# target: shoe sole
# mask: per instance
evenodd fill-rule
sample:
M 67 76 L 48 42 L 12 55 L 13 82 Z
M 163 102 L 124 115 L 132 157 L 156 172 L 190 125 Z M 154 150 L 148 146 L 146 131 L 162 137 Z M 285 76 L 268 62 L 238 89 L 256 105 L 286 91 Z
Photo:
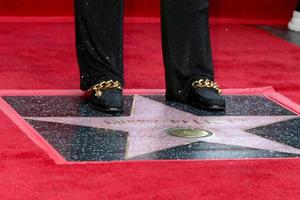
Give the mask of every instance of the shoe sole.
M 210 111 L 222 111 L 226 110 L 226 104 L 222 105 L 209 105 L 199 104 L 199 102 L 189 101 L 182 101 L 167 97 L 166 96 L 166 100 L 169 101 L 173 101 L 182 103 L 190 105 L 199 109 Z
M 121 113 L 125 111 L 121 108 L 117 108 L 113 107 L 109 108 L 103 108 L 90 103 L 88 103 L 89 107 L 93 109 L 94 110 L 102 112 L 111 113 Z
M 200 104 L 197 102 L 191 101 L 186 102 L 188 103 L 188 104 L 201 109 L 209 111 L 225 111 L 226 107 L 225 105 L 208 105 Z

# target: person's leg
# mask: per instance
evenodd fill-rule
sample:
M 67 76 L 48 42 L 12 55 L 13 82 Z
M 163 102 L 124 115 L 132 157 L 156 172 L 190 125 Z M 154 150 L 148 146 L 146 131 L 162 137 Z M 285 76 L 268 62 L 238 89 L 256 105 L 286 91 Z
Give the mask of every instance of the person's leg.
M 201 79 L 214 81 L 214 74 L 212 60 L 208 19 L 208 0 L 161 0 L 162 33 L 163 52 L 166 75 L 166 95 L 167 99 L 172 99 L 182 101 L 189 101 L 191 97 L 192 84 L 193 82 Z M 208 101 L 214 101 L 217 97 L 217 102 L 219 99 L 219 94 L 212 93 L 200 98 L 204 98 Z M 220 97 L 222 105 L 225 101 Z
M 124 80 L 123 79 L 123 0 L 75 0 L 75 11 L 76 33 L 76 42 L 78 62 L 80 69 L 81 90 L 88 90 L 91 86 L 100 82 L 110 80 L 119 81 L 123 84 Z
M 291 20 L 288 25 L 288 28 L 292 31 L 300 32 L 300 0 L 299 0 L 296 8 L 294 12 L 293 11 L 293 16 Z
M 80 69 L 80 84 L 82 91 L 90 90 L 91 92 L 89 103 L 90 107 L 96 110 L 111 112 L 119 112 L 123 110 L 123 106 L 122 87 L 124 83 L 123 72 L 123 0 L 75 0 L 76 43 L 78 62 Z

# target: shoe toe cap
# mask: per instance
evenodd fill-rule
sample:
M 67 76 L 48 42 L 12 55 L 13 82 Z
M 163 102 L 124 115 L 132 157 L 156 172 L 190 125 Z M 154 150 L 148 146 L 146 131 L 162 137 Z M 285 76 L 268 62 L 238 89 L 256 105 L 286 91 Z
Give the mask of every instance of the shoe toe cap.
M 213 109 L 211 110 L 218 109 L 225 109 L 225 101 L 224 97 L 219 94 L 218 92 L 213 89 L 205 88 L 198 88 L 193 90 L 190 99 L 193 103 L 195 105 L 199 105 L 196 107 L 200 107 L 206 109 Z
M 92 95 L 90 100 L 90 104 L 91 104 L 98 107 L 100 111 L 101 110 L 118 110 L 122 109 L 123 105 L 123 100 L 122 91 L 120 90 L 106 90 L 108 91 L 103 91 L 101 96 L 99 97 L 98 97 L 93 94 Z

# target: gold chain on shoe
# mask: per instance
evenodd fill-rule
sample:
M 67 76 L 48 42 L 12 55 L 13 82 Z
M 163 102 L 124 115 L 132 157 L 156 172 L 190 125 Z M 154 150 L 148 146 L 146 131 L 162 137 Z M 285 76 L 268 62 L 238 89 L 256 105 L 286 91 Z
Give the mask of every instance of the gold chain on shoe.
M 105 90 L 110 89 L 117 89 L 121 90 L 122 89 L 121 84 L 119 81 L 108 80 L 110 81 L 103 81 L 98 84 L 93 85 L 89 90 L 90 91 L 95 91 L 95 96 L 99 97 L 102 96 L 102 92 Z
M 217 83 L 212 81 L 208 79 L 200 79 L 200 80 L 193 82 L 192 85 L 194 88 L 211 88 L 215 89 L 220 95 L 222 92 L 222 91 Z

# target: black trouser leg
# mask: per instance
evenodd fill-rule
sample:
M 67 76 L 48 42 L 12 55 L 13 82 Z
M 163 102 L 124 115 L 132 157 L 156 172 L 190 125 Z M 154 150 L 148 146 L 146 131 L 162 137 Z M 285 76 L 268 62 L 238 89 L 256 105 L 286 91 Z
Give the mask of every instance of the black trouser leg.
M 187 96 L 191 83 L 202 78 L 208 78 L 212 80 L 214 75 L 213 70 L 211 51 L 209 30 L 208 17 L 208 0 L 161 0 L 162 33 L 162 37 L 164 60 L 166 75 L 166 81 L 167 97 L 172 98 L 180 99 L 184 100 Z
M 166 71 L 167 91 L 167 95 L 177 97 L 185 97 L 188 91 L 187 90 L 192 81 L 202 78 L 208 78 L 213 79 L 213 72 L 208 22 L 208 0 L 161 0 L 162 20 L 162 33 L 164 60 Z M 123 82 L 123 0 L 75 0 L 76 28 L 77 52 L 81 75 L 81 89 L 86 90 L 92 85 L 102 80 L 114 79 Z
M 120 81 L 123 85 L 124 80 L 123 79 L 123 0 L 75 0 L 76 41 L 78 62 L 80 68 L 81 80 L 81 89 L 86 90 L 100 81 L 112 79 Z

